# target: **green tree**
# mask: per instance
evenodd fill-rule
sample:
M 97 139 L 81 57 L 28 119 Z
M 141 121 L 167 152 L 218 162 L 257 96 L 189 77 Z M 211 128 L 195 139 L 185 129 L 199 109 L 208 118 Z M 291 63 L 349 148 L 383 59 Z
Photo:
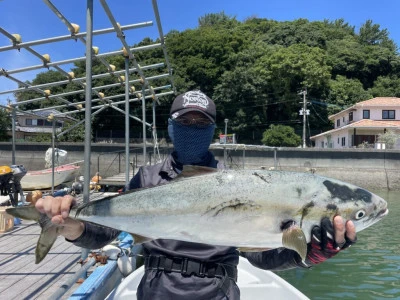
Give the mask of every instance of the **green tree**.
M 15 93 L 16 98 L 18 102 L 40 98 L 45 98 L 31 103 L 24 104 L 19 106 L 19 108 L 25 110 L 29 110 L 39 108 L 43 108 L 63 103 L 63 102 L 53 97 L 46 98 L 44 93 L 33 90 L 28 91 Z M 49 83 L 54 82 L 63 81 L 67 79 L 64 75 L 57 71 L 51 70 L 39 73 L 31 82 L 25 82 L 31 85 L 36 85 Z M 46 87 L 42 88 L 43 91 L 49 89 L 52 96 L 53 95 L 59 94 L 69 90 L 66 87 L 71 85 L 71 83 L 67 83 L 64 85 L 60 85 L 47 88 Z M 72 95 L 71 99 L 75 98 Z
M 368 20 L 360 27 L 359 34 L 359 39 L 362 44 L 371 45 L 381 45 L 390 49 L 393 50 L 396 48 L 393 42 L 389 38 L 389 33 L 387 29 L 385 29 L 381 30 L 379 24 L 373 24 L 373 20 Z
M 30 136 L 25 139 L 28 141 L 33 142 L 50 143 L 52 139 L 51 136 L 53 134 L 49 133 L 40 133 L 33 136 Z
M 400 135 L 392 130 L 388 130 L 387 132 L 378 135 L 378 141 L 386 144 L 386 148 L 391 149 L 393 149 L 395 145 L 400 137 Z
M 287 92 L 296 92 L 305 87 L 312 89 L 320 88 L 328 85 L 329 80 L 331 76 L 330 73 L 331 69 L 326 63 L 326 55 L 324 51 L 316 47 L 312 47 L 302 44 L 296 44 L 286 48 L 282 47 L 276 48 L 276 51 L 268 52 L 259 60 L 258 67 L 260 74 L 264 79 L 269 81 L 275 88 Z
M 377 78 L 378 79 L 374 82 L 374 86 L 367 91 L 374 97 L 400 97 L 400 79 L 396 76 L 381 76 Z
M 10 113 L 5 109 L 0 108 L 0 141 L 8 141 L 10 138 L 7 133 L 7 131 L 11 129 L 11 120 Z
M 268 100 L 267 90 L 269 85 L 261 79 L 254 67 L 257 60 L 265 53 L 264 49 L 265 45 L 255 43 L 255 44 L 239 53 L 232 54 L 228 59 L 229 65 L 234 66 L 229 70 L 225 71 L 221 78 L 221 83 L 215 87 L 213 98 L 217 103 L 217 107 L 219 112 L 220 120 L 227 118 L 230 120 L 229 125 L 230 128 L 242 142 L 250 139 L 247 137 L 254 137 L 260 139 L 263 131 L 266 127 Z
M 271 125 L 269 129 L 264 132 L 263 137 L 261 141 L 264 145 L 280 147 L 298 147 L 301 143 L 301 137 L 296 134 L 293 128 L 289 126 L 279 125 Z
M 233 17 L 226 15 L 223 11 L 219 13 L 213 13 L 207 14 L 203 16 L 198 19 L 199 27 L 206 26 L 211 26 L 220 25 L 229 26 L 233 24 L 238 24 L 239 22 Z
M 58 139 L 59 142 L 83 142 L 85 137 L 85 127 L 84 123 L 77 126 L 73 129 L 69 131 L 68 131 L 71 127 L 75 125 L 75 123 L 71 122 L 65 122 L 63 128 L 63 132 L 67 132 L 65 134 L 61 135 Z
M 311 113 L 309 119 L 311 132 L 319 132 L 327 127 L 327 114 L 334 111 L 328 107 L 345 107 L 374 96 L 398 96 L 397 88 L 400 75 L 400 57 L 386 29 L 382 30 L 379 25 L 368 21 L 357 31 L 343 19 L 312 22 L 305 19 L 282 22 L 250 16 L 242 22 L 222 12 L 215 14 L 207 14 L 200 18 L 198 27 L 182 31 L 172 30 L 165 37 L 167 50 L 173 70 L 175 88 L 178 93 L 193 89 L 200 89 L 216 101 L 219 114 L 217 121 L 219 128 L 224 128 L 224 118 L 229 118 L 229 128 L 240 136 L 241 141 L 260 141 L 264 132 L 270 124 L 292 124 L 296 132 L 300 129 L 301 120 L 298 113 L 301 99 L 298 93 L 307 87 L 307 98 L 327 105 L 309 106 Z M 96 115 L 92 123 L 95 130 L 124 130 L 124 120 L 119 112 L 109 108 Z M 164 61 L 162 48 L 135 51 L 136 60 L 143 66 Z M 174 95 L 160 98 L 161 105 L 157 107 L 157 123 L 160 128 L 167 123 L 169 107 Z M 35 84 L 65 80 L 65 75 L 54 71 L 50 71 L 38 75 L 31 83 Z M 63 92 L 82 90 L 80 85 L 67 81 L 64 85 L 50 88 L 52 95 Z M 32 109 L 62 102 L 51 97 L 35 103 L 24 105 L 24 109 Z M 93 79 L 93 87 L 118 83 L 118 77 L 114 76 Z M 125 69 L 125 61 L 122 55 L 104 58 L 119 70 Z M 125 93 L 123 84 L 99 90 L 107 96 Z M 42 93 L 30 91 L 16 94 L 19 101 L 43 97 Z M 85 62 L 77 62 L 73 70 L 76 77 L 85 77 Z M 106 73 L 106 67 L 98 61 L 93 60 L 93 74 Z M 141 117 L 141 107 L 131 102 L 129 113 Z M 150 80 L 154 87 L 170 84 L 167 78 Z M 84 101 L 84 93 L 65 97 L 70 102 Z M 158 42 L 146 37 L 134 46 L 143 46 Z M 146 77 L 161 73 L 159 69 L 143 70 Z M 141 125 L 133 127 L 131 132 L 141 134 Z M 149 121 L 151 117 L 150 101 L 146 103 Z M 141 91 L 143 85 L 138 81 L 135 85 L 137 91 Z M 64 107 L 61 111 L 71 111 L 74 107 Z M 84 117 L 79 114 L 73 117 L 77 119 Z M 164 74 L 168 71 L 164 66 Z
M 335 80 L 330 80 L 330 87 L 329 94 L 327 98 L 329 103 L 334 103 L 334 106 L 329 106 L 328 111 L 329 114 L 334 114 L 344 109 L 353 105 L 358 102 L 372 98 L 372 95 L 368 91 L 364 90 L 362 83 L 357 79 L 349 79 L 343 76 L 338 75 Z

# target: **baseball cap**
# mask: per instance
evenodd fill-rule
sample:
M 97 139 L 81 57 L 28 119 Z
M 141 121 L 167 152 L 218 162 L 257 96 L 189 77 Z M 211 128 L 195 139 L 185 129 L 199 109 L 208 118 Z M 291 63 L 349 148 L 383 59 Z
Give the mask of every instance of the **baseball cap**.
M 173 102 L 171 107 L 170 114 L 172 119 L 175 119 L 184 114 L 188 112 L 195 111 L 201 112 L 206 116 L 214 123 L 216 118 L 216 109 L 215 104 L 212 99 L 211 99 L 201 91 L 190 91 L 183 94 L 177 96 Z

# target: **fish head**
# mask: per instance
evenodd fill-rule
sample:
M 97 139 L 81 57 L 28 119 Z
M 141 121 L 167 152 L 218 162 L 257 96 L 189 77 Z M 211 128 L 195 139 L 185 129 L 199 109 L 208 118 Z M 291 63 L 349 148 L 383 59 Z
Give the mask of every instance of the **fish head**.
M 346 220 L 351 220 L 354 224 L 357 232 L 365 229 L 379 221 L 388 214 L 387 202 L 381 197 L 362 188 L 342 182 L 333 180 L 325 180 L 323 183 L 327 190 L 329 196 L 327 201 L 326 210 L 329 211 L 334 212 L 334 215 L 341 215 Z

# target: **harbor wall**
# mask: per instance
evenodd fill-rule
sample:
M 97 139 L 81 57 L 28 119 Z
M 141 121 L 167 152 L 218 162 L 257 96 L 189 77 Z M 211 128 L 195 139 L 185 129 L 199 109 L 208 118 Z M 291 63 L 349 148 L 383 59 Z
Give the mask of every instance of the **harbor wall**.
M 230 145 L 227 149 L 226 154 L 227 164 L 232 168 L 263 169 L 308 172 L 312 172 L 320 175 L 339 179 L 366 188 L 374 190 L 400 190 L 400 150 L 356 149 L 274 148 L 246 145 Z M 125 168 L 125 144 L 105 144 L 92 144 L 91 155 L 90 173 L 94 175 L 98 170 L 103 178 L 124 172 Z M 27 170 L 34 170 L 43 169 L 45 164 L 45 152 L 49 148 L 49 144 L 33 143 L 20 143 L 16 145 L 15 163 L 24 165 Z M 83 143 L 63 143 L 57 146 L 69 152 L 66 163 L 71 163 L 83 160 L 84 154 L 84 148 Z M 136 167 L 143 165 L 143 145 L 132 145 L 130 147 L 130 165 Z M 12 147 L 10 143 L 0 143 L 0 165 L 10 165 L 12 161 Z M 224 150 L 222 145 L 212 145 L 211 150 L 219 160 L 224 161 Z M 155 161 L 154 149 L 152 145 L 148 145 L 146 149 L 147 163 L 152 165 Z M 171 152 L 172 148 L 166 145 L 160 148 L 160 158 L 162 159 Z M 83 173 L 84 164 L 81 163 Z

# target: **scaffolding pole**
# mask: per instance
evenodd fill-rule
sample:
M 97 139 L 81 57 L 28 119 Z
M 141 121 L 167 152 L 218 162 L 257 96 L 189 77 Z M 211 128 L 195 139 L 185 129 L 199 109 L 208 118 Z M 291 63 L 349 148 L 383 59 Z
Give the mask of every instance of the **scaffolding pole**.
M 86 79 L 85 77 L 71 79 L 55 82 L 36 85 L 26 86 L 26 87 L 9 90 L 4 91 L 0 91 L 0 95 L 18 92 L 22 92 L 34 89 L 36 88 L 40 88 L 56 86 L 67 84 L 71 82 L 73 82 Z M 113 75 L 125 73 L 125 69 L 121 71 L 115 71 L 101 74 L 95 75 L 92 76 L 92 80 L 107 77 L 109 77 L 111 72 L 111 75 Z M 143 70 L 147 70 L 152 69 L 164 67 L 166 65 L 163 63 L 156 63 L 158 64 L 154 64 L 142 67 Z M 128 70 L 130 71 L 130 73 L 136 72 L 136 68 L 132 68 Z
M 127 56 L 125 59 L 125 71 L 126 69 L 125 78 L 125 185 L 128 185 L 129 181 L 129 149 L 130 141 L 129 112 L 129 88 L 130 90 L 129 81 L 129 59 Z
M 49 38 L 33 41 L 21 43 L 13 45 L 0 47 L 0 52 L 16 49 L 18 50 L 22 48 L 39 45 L 50 43 L 58 42 L 73 39 L 71 40 L 76 40 L 77 38 L 86 36 L 87 32 L 78 33 L 73 35 L 67 35 Z M 146 27 L 154 25 L 152 21 L 146 22 L 121 26 L 121 30 L 128 30 Z M 99 35 L 106 34 L 114 32 L 114 28 L 106 28 L 102 29 L 93 31 L 93 35 Z M 0 27 L 0 32 L 4 33 L 6 31 Z M 10 38 L 12 38 L 7 34 L 5 35 Z

